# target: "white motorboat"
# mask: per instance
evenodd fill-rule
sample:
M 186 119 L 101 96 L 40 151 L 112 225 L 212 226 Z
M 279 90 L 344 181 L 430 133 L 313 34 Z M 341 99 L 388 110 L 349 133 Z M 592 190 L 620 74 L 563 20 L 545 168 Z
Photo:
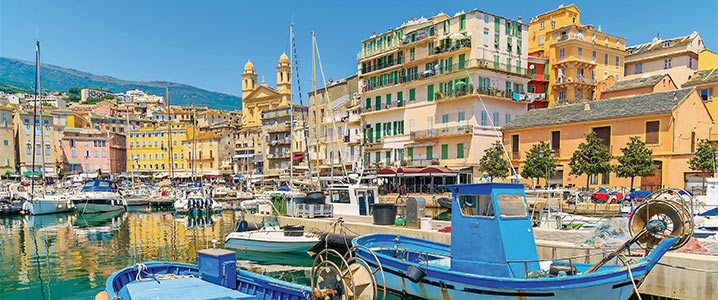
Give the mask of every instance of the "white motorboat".
M 30 200 L 23 202 L 23 210 L 32 215 L 39 215 L 69 212 L 75 209 L 72 201 L 67 198 L 63 196 L 57 195 L 45 195 L 47 196 L 40 197 Z
M 320 242 L 320 237 L 316 234 L 305 232 L 303 226 L 288 225 L 280 227 L 275 216 L 264 216 L 261 226 L 255 223 L 250 224 L 246 221 L 241 221 L 237 227 L 237 231 L 231 233 L 225 238 L 224 247 L 242 250 L 251 251 L 272 252 L 276 253 L 283 252 L 306 252 Z M 251 206 L 256 206 L 258 211 L 265 211 L 258 206 L 269 206 L 273 209 L 274 213 L 279 214 L 270 200 L 248 200 L 240 203 L 240 208 L 246 213 L 248 213 L 247 209 Z
M 95 213 L 115 211 L 124 209 L 122 196 L 118 191 L 118 184 L 115 182 L 107 180 L 88 180 L 83 186 L 80 193 L 72 202 L 80 213 Z

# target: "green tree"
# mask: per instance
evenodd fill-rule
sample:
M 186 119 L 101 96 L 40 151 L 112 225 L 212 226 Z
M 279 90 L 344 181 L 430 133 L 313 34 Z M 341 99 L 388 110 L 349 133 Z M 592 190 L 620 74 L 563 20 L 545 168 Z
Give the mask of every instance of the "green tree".
M 621 156 L 617 157 L 618 163 L 615 170 L 617 176 L 624 178 L 631 178 L 630 185 L 630 190 L 634 189 L 633 188 L 635 176 L 652 176 L 657 167 L 653 162 L 652 151 L 645 147 L 645 142 L 641 141 L 638 136 L 632 136 L 626 146 L 627 147 L 621 148 L 622 154 Z
M 527 153 L 525 162 L 520 175 L 525 178 L 531 178 L 535 180 L 534 187 L 538 182 L 539 177 L 548 179 L 556 174 L 556 161 L 551 152 L 550 145 L 546 142 L 543 141 L 533 145 Z M 546 186 L 548 186 L 548 180 L 546 180 Z
M 688 162 L 690 168 L 694 170 L 699 171 L 706 173 L 713 173 L 714 169 L 714 159 L 715 151 L 708 139 L 702 139 L 699 143 L 694 156 Z M 705 177 L 703 177 L 703 189 L 705 189 Z
M 492 146 L 486 149 L 483 156 L 480 160 L 479 165 L 479 171 L 486 172 L 491 182 L 495 178 L 502 178 L 508 176 L 509 172 L 508 162 L 504 158 L 504 152 L 502 144 L 497 140 Z
M 597 137 L 596 133 L 592 131 L 584 135 L 585 141 L 579 145 L 577 150 L 572 155 L 569 162 L 569 167 L 571 168 L 570 175 L 574 175 L 579 176 L 584 174 L 587 175 L 586 188 L 589 189 L 590 176 L 600 174 L 609 173 L 613 170 L 610 161 L 613 156 L 609 153 L 608 148 L 603 145 L 603 140 Z

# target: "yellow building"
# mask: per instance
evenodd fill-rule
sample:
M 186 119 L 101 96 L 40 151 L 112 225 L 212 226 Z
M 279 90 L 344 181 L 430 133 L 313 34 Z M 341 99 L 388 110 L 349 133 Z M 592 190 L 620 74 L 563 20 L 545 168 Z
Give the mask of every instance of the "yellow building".
M 198 130 L 194 138 L 191 130 L 184 147 L 187 166 L 191 171 L 194 166 L 194 173 L 198 176 L 213 176 L 222 175 L 222 167 L 231 157 L 235 146 L 233 140 L 233 135 L 229 132 L 201 132 Z
M 682 88 L 695 88 L 698 92 L 712 117 L 714 120 L 718 119 L 718 98 L 713 97 L 718 89 L 718 68 L 713 68 L 715 69 L 700 70 L 695 73 L 692 78 L 683 84 Z M 711 126 L 711 134 L 710 139 L 714 141 L 718 141 L 718 130 L 717 126 Z
M 594 94 L 597 82 L 613 76 L 620 81 L 624 73 L 625 42 L 624 38 L 608 34 L 602 32 L 600 26 L 596 29 L 591 25 L 583 25 L 580 21 L 580 11 L 572 4 L 567 6 L 560 5 L 558 9 L 547 12 L 531 19 L 529 26 L 529 55 L 535 55 L 548 58 L 550 79 L 549 84 L 549 105 L 574 103 L 595 99 Z
M 698 53 L 698 70 L 704 70 L 718 68 L 718 54 L 707 49 L 705 49 Z
M 168 133 L 168 124 L 141 127 L 134 130 L 130 133 L 130 150 L 128 163 L 129 167 L 128 170 L 158 173 L 167 173 L 171 163 L 175 171 L 185 171 L 190 167 L 186 164 L 185 155 L 185 144 L 192 131 L 192 126 L 185 123 L 173 123 L 171 126 L 171 139 Z

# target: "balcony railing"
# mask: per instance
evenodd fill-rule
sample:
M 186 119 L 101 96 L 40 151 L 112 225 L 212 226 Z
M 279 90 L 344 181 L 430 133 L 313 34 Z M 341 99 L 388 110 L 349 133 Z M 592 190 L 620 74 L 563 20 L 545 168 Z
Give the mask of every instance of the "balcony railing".
M 583 83 L 587 84 L 592 85 L 596 84 L 596 81 L 594 79 L 586 78 L 580 75 L 575 77 L 561 76 L 556 79 L 555 84 L 574 83 Z
M 288 131 L 289 129 L 289 123 L 287 122 L 283 123 L 280 123 L 271 125 L 267 127 L 267 131 L 271 133 L 274 132 L 279 132 Z
M 465 48 L 470 48 L 471 46 L 471 40 L 467 38 L 465 39 L 459 40 L 455 42 L 453 46 L 447 47 L 439 47 L 441 46 L 434 47 L 432 53 L 430 53 L 430 55 L 434 54 L 438 54 L 456 51 Z
M 443 92 L 437 91 L 434 92 L 434 99 L 437 100 L 446 100 L 460 97 L 465 96 L 471 94 L 471 91 L 474 90 L 474 86 L 471 84 L 469 84 L 468 87 L 466 86 L 455 87 L 455 88 L 447 92 Z
M 434 165 L 438 165 L 439 161 L 438 156 L 433 156 L 435 157 L 427 159 L 423 156 L 420 157 L 408 160 L 407 161 L 407 166 L 412 167 L 424 167 Z
M 400 59 L 396 59 L 398 60 L 393 60 L 389 62 L 380 64 L 374 64 L 370 65 L 365 68 L 362 68 L 362 74 L 364 74 L 375 71 L 380 70 L 391 67 L 393 66 L 402 64 L 402 60 Z
M 456 135 L 469 134 L 473 133 L 473 125 L 460 125 L 456 126 L 441 128 L 436 128 L 424 130 L 420 130 L 411 132 L 410 137 L 413 139 L 422 139 Z
M 549 79 L 549 74 L 543 74 L 531 73 L 531 79 L 538 80 L 543 80 L 548 81 Z
M 391 109 L 391 108 L 404 107 L 406 103 L 402 100 L 403 101 L 393 101 L 389 104 L 381 104 L 377 107 L 374 103 L 371 107 L 365 107 L 367 106 L 362 107 L 361 112 L 363 113 L 372 112 Z

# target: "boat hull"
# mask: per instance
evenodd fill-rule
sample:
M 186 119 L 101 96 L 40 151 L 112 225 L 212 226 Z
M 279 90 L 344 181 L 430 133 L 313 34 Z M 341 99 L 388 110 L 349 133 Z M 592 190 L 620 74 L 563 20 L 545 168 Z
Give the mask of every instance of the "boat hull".
M 455 271 L 451 267 L 451 249 L 448 245 L 401 236 L 379 234 L 355 238 L 354 245 L 364 246 L 357 249 L 354 254 L 363 259 L 374 268 L 378 267 L 377 258 L 383 268 L 387 289 L 426 299 L 556 299 L 627 299 L 633 294 L 633 282 L 638 283 L 650 270 L 660 258 L 676 240 L 665 240 L 647 257 L 630 265 L 630 274 L 627 268 L 615 265 L 606 265 L 594 273 L 580 274 L 590 268 L 589 264 L 574 264 L 579 274 L 570 276 L 534 278 L 529 279 L 521 277 L 503 277 L 480 275 L 481 270 L 476 270 L 477 274 Z M 425 276 L 416 282 L 409 279 L 408 272 L 410 265 L 424 271 Z M 381 284 L 381 274 L 377 273 L 377 283 Z M 389 241 L 397 241 L 394 248 Z M 376 249 L 371 252 L 367 249 Z
M 306 252 L 316 245 L 320 241 L 294 242 L 280 242 L 260 241 L 244 239 L 230 238 L 225 241 L 224 246 L 228 248 L 249 251 L 255 251 L 276 253 L 289 252 Z
M 69 212 L 73 210 L 74 208 L 68 204 L 68 201 L 63 199 L 59 199 L 55 200 L 42 200 L 26 201 L 25 208 L 29 214 L 34 215 L 39 215 L 60 213 Z
M 94 213 L 108 212 L 121 210 L 124 208 L 121 203 L 117 200 L 104 199 L 100 200 L 95 199 L 89 200 L 77 199 L 79 200 L 72 200 L 78 212 L 87 214 Z

